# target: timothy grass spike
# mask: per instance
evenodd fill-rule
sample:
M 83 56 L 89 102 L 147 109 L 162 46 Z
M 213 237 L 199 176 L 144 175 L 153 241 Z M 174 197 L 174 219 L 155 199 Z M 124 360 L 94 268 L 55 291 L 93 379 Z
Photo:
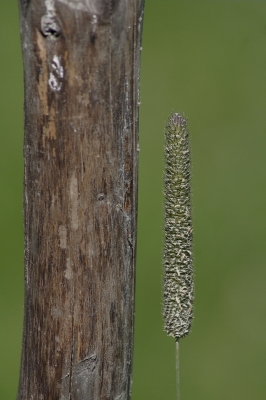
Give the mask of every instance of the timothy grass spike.
M 163 302 L 164 326 L 167 334 L 174 337 L 177 341 L 189 333 L 193 316 L 194 286 L 193 279 L 192 236 L 191 199 L 190 176 L 191 178 L 190 165 L 189 133 L 187 127 L 187 123 L 184 117 L 177 113 L 173 113 L 170 117 L 166 126 L 165 133 L 165 173 L 164 177 L 165 213 L 165 221 L 164 232 L 165 236 L 164 247 L 164 279 Z

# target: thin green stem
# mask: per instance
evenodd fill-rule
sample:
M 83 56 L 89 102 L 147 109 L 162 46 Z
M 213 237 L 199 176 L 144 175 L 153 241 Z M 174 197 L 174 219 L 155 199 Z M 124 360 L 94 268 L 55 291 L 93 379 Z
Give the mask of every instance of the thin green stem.
M 179 400 L 181 399 L 180 394 L 180 379 L 179 362 L 180 353 L 179 346 L 179 342 L 180 341 L 176 340 L 176 380 L 177 400 Z

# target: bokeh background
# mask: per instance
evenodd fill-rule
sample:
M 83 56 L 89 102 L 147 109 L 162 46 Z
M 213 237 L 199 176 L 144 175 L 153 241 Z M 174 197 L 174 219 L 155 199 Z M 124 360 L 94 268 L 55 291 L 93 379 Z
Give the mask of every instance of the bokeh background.
M 141 74 L 139 208 L 134 374 L 133 379 L 133 400 L 173 400 L 175 396 L 175 374 L 174 341 L 163 332 L 161 313 L 161 276 L 163 209 L 162 185 L 163 165 L 163 134 L 164 124 L 171 110 L 183 111 L 189 120 L 193 161 L 193 207 L 195 238 L 195 280 L 196 288 L 195 315 L 192 333 L 181 341 L 181 394 L 183 400 L 265 400 L 266 393 L 266 184 L 266 1 L 210 1 L 146 0 Z M 23 134 L 23 77 L 17 4 L 17 0 L 1 0 L 0 9 L 0 400 L 15 400 L 18 383 L 23 315 L 23 241 L 22 220 L 23 160 L 22 156 Z

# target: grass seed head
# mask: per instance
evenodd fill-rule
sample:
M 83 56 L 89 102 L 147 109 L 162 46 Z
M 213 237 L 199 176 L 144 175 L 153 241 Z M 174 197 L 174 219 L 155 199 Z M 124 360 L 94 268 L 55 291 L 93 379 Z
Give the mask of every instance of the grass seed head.
M 164 326 L 168 335 L 172 336 L 177 340 L 189 333 L 193 316 L 194 287 L 193 278 L 192 235 L 191 200 L 191 196 L 190 179 L 191 175 L 190 170 L 191 163 L 190 159 L 189 136 L 186 119 L 181 115 L 177 113 L 173 113 L 170 117 L 166 126 L 165 133 L 165 164 L 164 187 L 165 204 L 164 247 L 164 258 L 163 262 L 164 272 L 163 307 L 164 322 Z

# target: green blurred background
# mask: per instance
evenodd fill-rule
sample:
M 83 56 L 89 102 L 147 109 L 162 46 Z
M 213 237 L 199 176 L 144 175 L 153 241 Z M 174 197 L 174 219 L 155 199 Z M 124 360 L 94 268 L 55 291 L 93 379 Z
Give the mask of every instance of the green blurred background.
M 161 306 L 161 267 L 163 211 L 162 207 L 163 137 L 164 124 L 171 110 L 183 111 L 189 120 L 193 161 L 193 207 L 194 211 L 196 288 L 195 315 L 192 333 L 181 341 L 181 400 L 264 400 L 266 396 L 266 250 L 265 246 L 266 230 L 266 1 L 208 1 L 146 0 L 144 26 L 141 78 L 139 200 L 138 250 L 137 265 L 136 313 L 133 400 L 173 400 L 175 396 L 174 340 L 166 336 L 162 329 Z M 17 0 L 1 0 L 0 15 L 0 261 L 0 400 L 15 400 L 18 383 L 23 311 L 23 254 L 22 199 L 23 163 L 22 155 L 23 133 L 23 77 L 20 45 Z

